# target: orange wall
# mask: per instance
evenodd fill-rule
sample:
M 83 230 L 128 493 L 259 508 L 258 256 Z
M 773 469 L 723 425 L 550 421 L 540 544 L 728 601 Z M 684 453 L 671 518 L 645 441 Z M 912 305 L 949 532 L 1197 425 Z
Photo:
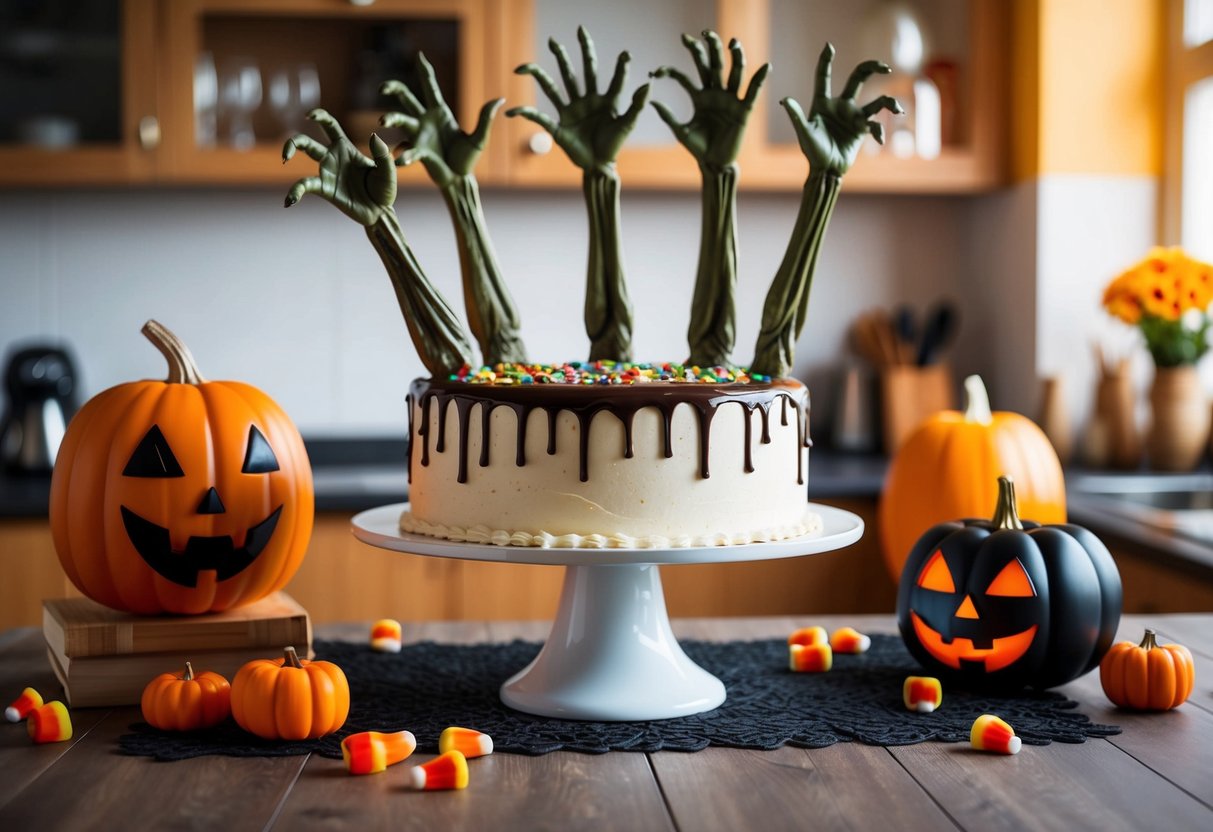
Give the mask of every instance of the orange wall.
M 1160 176 L 1162 168 L 1164 0 L 1016 0 L 1012 106 L 1015 114 L 1013 164 L 1016 179 L 1053 174 Z

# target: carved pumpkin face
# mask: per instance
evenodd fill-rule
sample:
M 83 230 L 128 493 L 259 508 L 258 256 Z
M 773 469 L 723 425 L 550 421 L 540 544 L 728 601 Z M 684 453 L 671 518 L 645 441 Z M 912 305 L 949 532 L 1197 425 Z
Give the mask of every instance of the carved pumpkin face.
M 285 585 L 302 561 L 314 517 L 311 472 L 302 441 L 290 420 L 265 393 L 239 382 L 208 382 L 198 376 L 186 349 L 179 343 L 173 359 L 188 364 L 188 371 L 173 370 L 181 380 L 132 382 L 106 390 L 87 403 L 69 425 L 52 478 L 51 525 L 57 551 L 67 575 L 84 594 L 112 608 L 147 614 L 166 612 L 193 614 L 222 610 L 259 599 Z
M 898 603 L 899 627 L 909 650 L 926 668 L 975 687 L 1052 687 L 1093 669 L 1110 645 L 1120 616 L 1121 588 L 1118 572 L 1108 551 L 1090 532 L 1072 525 L 1045 526 L 1017 519 L 1010 480 L 1004 480 L 995 521 L 970 520 L 937 525 L 924 534 L 911 552 L 900 580 Z

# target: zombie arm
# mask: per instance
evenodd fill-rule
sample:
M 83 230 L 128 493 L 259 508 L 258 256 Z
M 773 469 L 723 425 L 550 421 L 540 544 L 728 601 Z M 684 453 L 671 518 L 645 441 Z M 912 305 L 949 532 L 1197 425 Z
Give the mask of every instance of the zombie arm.
M 702 87 L 697 87 L 687 75 L 674 67 L 659 67 L 652 77 L 671 77 L 681 84 L 690 96 L 694 110 L 691 119 L 683 125 L 661 101 L 652 104 L 679 140 L 698 161 L 702 177 L 702 219 L 699 258 L 688 332 L 690 354 L 686 363 L 701 366 L 727 365 L 735 342 L 735 291 L 737 276 L 736 197 L 738 170 L 736 163 L 748 117 L 769 70 L 769 64 L 764 64 L 752 77 L 743 97 L 740 90 L 745 64 L 743 49 L 735 38 L 728 45 L 733 63 L 726 82 L 723 78 L 723 45 L 715 32 L 705 31 L 703 44 L 686 34 L 682 41 L 692 55 Z
M 329 141 L 328 146 L 305 135 L 297 135 L 287 140 L 283 148 L 283 162 L 289 161 L 299 149 L 319 163 L 319 175 L 300 179 L 292 185 L 285 199 L 286 208 L 293 206 L 306 194 L 319 195 L 364 227 L 387 270 L 415 347 L 424 365 L 437 378 L 471 364 L 472 358 L 469 340 L 460 323 L 445 300 L 428 280 L 405 240 L 392 206 L 396 195 L 396 172 L 390 149 L 374 134 L 370 142 L 371 158 L 364 156 L 348 139 L 337 121 L 326 111 L 317 108 L 308 115 L 324 129 Z
M 565 48 L 553 39 L 548 43 L 558 62 L 568 100 L 564 100 L 550 76 L 535 63 L 517 67 L 516 73 L 531 75 L 558 111 L 556 120 L 530 106 L 510 109 L 506 115 L 526 118 L 547 130 L 573 163 L 583 170 L 583 187 L 589 219 L 589 251 L 584 319 L 591 342 L 590 359 L 630 360 L 631 356 L 632 310 L 626 287 L 620 238 L 619 203 L 619 183 L 614 160 L 648 99 L 648 84 L 637 89 L 627 110 L 620 115 L 615 106 L 626 80 L 628 53 L 620 53 L 613 78 L 605 94 L 598 91 L 596 50 L 584 27 L 577 30 L 583 57 L 585 89 L 583 93 L 573 72 Z
M 480 347 L 486 364 L 526 362 L 526 350 L 520 335 L 520 316 L 498 266 L 493 244 L 487 232 L 474 167 L 486 143 L 492 118 L 504 99 L 491 100 L 482 107 L 475 130 L 468 134 L 461 130 L 444 99 L 429 61 L 418 55 L 421 101 L 401 81 L 387 81 L 380 91 L 397 99 L 402 111 L 385 114 L 380 121 L 384 126 L 403 128 L 413 146 L 396 160 L 397 166 L 421 161 L 433 182 L 439 187 L 452 218 L 459 253 L 465 306 L 471 331 Z
M 889 67 L 877 61 L 867 61 L 854 68 L 840 97 L 831 98 L 830 87 L 833 47 L 827 44 L 818 61 L 813 101 L 808 117 L 794 99 L 788 98 L 781 102 L 790 115 L 802 151 L 810 163 L 810 174 L 804 188 L 799 213 L 785 254 L 766 298 L 751 372 L 777 377 L 789 375 L 793 367 L 795 345 L 806 319 L 810 288 L 824 234 L 836 202 L 843 176 L 853 163 L 864 139 L 869 132 L 877 141 L 883 143 L 882 125 L 869 119 L 882 109 L 901 114 L 903 108 L 892 98 L 884 95 L 860 107 L 855 100 L 863 83 L 873 74 L 890 72 Z

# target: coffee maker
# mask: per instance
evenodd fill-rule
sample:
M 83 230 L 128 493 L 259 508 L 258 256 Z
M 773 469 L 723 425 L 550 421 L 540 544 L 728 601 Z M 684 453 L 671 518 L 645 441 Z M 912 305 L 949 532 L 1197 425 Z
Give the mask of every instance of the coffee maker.
M 74 362 L 67 348 L 59 345 L 34 344 L 10 353 L 4 374 L 6 401 L 3 417 L 0 421 L 0 463 L 7 472 L 22 474 L 45 474 L 51 471 L 68 423 L 78 408 L 77 379 Z

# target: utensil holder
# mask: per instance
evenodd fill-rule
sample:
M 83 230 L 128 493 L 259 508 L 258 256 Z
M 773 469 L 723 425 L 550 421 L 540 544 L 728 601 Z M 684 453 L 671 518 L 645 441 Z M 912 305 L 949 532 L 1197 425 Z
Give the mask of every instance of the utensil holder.
M 883 439 L 885 452 L 892 455 L 915 429 L 932 414 L 942 410 L 956 409 L 957 403 L 953 371 L 947 364 L 938 364 L 929 366 L 897 365 L 883 368 L 881 378 L 881 407 L 883 419 Z

